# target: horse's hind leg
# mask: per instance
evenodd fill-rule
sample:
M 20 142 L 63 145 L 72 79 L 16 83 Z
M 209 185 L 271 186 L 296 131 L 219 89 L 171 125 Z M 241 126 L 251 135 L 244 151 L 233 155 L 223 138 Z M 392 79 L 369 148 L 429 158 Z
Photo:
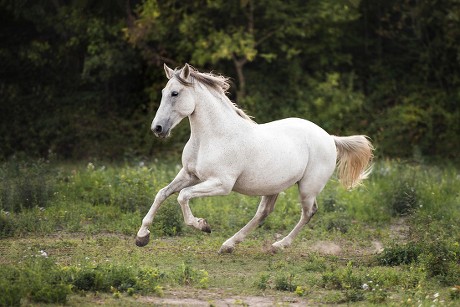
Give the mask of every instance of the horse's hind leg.
M 272 247 L 276 250 L 285 248 L 291 245 L 292 242 L 304 226 L 306 224 L 310 221 L 311 217 L 316 213 L 317 209 L 317 204 L 315 198 L 310 198 L 302 200 L 302 212 L 300 220 L 291 232 L 285 237 L 283 239 L 272 244 Z
M 232 253 L 236 244 L 244 240 L 249 232 L 253 230 L 258 225 L 273 211 L 274 207 L 278 194 L 274 194 L 276 195 L 263 196 L 259 205 L 257 211 L 255 215 L 243 228 L 230 238 L 226 241 L 223 244 L 218 253 Z

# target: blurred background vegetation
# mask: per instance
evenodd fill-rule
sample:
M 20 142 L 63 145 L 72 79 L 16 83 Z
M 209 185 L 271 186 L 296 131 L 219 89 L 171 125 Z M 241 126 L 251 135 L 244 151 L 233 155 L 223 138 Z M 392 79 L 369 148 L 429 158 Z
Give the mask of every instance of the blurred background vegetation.
M 161 90 L 166 81 L 162 66 L 181 67 L 186 61 L 203 71 L 212 71 L 232 77 L 233 83 L 229 96 L 260 123 L 291 116 L 307 118 L 336 135 L 367 134 L 375 141 L 380 156 L 405 158 L 422 157 L 429 159 L 456 159 L 460 142 L 460 2 L 456 0 L 387 0 L 383 1 L 359 0 L 284 1 L 278 0 L 212 1 L 140 0 L 0 0 L 1 37 L 0 42 L 0 159 L 21 155 L 36 157 L 56 156 L 62 159 L 96 158 L 114 160 L 133 157 L 150 157 L 163 152 L 179 153 L 189 134 L 186 123 L 178 128 L 173 138 L 165 142 L 156 140 L 150 133 L 150 123 L 160 102 Z

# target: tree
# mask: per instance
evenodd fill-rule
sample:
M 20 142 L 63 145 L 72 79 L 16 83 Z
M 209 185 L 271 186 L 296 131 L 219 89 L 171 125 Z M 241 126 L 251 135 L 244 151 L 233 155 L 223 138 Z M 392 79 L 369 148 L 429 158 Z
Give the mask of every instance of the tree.
M 314 53 L 325 47 L 332 50 L 339 45 L 336 40 L 340 32 L 337 24 L 349 21 L 357 18 L 356 10 L 348 4 L 358 1 L 325 1 L 317 2 L 271 0 L 257 1 L 250 0 L 234 1 L 195 1 L 179 4 L 173 1 L 147 0 L 137 9 L 138 17 L 127 30 L 129 41 L 143 50 L 146 57 L 158 65 L 164 62 L 176 66 L 184 62 L 189 61 L 202 67 L 210 65 L 215 66 L 223 62 L 232 61 L 238 81 L 237 101 L 242 101 L 246 96 L 247 84 L 244 69 L 247 64 L 254 61 L 270 63 L 279 59 L 290 59 L 304 55 L 310 51 Z M 317 38 L 320 33 L 325 35 L 325 42 L 329 45 L 308 47 L 309 40 Z M 331 61 L 341 61 L 338 57 Z M 324 29 L 332 31 L 325 33 Z

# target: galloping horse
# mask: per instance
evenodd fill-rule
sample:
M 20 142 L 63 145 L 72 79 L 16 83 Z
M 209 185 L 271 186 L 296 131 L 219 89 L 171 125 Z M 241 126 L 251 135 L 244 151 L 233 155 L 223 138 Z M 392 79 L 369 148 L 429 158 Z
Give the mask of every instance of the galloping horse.
M 229 86 L 228 78 L 210 73 L 202 73 L 187 64 L 183 68 L 173 70 L 164 65 L 165 74 L 169 80 L 162 92 L 161 104 L 150 127 L 155 135 L 162 138 L 168 137 L 172 129 L 185 117 L 189 118 L 191 130 L 190 138 L 184 148 L 182 156 L 182 168 L 171 183 L 158 192 L 150 209 L 144 218 L 136 238 L 136 245 L 144 246 L 148 243 L 150 233 L 148 229 L 159 207 L 171 194 L 179 192 L 178 199 L 186 224 L 206 232 L 211 232 L 211 228 L 204 218 L 197 218 L 193 215 L 189 206 L 190 199 L 205 196 L 226 195 L 233 191 L 247 195 L 262 196 L 255 216 L 239 231 L 223 243 L 218 253 L 232 253 L 236 244 L 240 242 L 273 211 L 279 193 L 293 185 L 298 185 L 302 209 L 300 221 L 288 235 L 272 245 L 274 249 L 282 249 L 289 246 L 302 228 L 317 211 L 316 197 L 322 190 L 333 173 L 337 163 L 339 181 L 347 188 L 353 188 L 369 175 L 373 148 L 366 136 L 360 135 L 344 137 L 332 136 L 312 122 L 297 118 L 290 118 L 263 124 L 257 124 L 225 96 Z

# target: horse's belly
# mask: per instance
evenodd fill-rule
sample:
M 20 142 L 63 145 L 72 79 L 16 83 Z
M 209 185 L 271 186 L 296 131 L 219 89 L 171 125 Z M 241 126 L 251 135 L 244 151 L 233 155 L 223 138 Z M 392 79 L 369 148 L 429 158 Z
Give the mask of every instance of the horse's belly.
M 246 180 L 245 177 L 237 180 L 232 190 L 242 194 L 256 196 L 270 195 L 277 194 L 285 190 L 299 181 L 292 178 L 280 181 L 274 182 L 275 181 L 268 178 L 259 178 L 262 180 Z
M 271 159 L 258 159 L 248 158 L 246 168 L 236 180 L 233 190 L 240 193 L 248 195 L 269 195 L 276 194 L 288 188 L 300 180 L 303 176 L 308 158 L 308 152 L 303 152 L 296 154 L 281 153 Z

